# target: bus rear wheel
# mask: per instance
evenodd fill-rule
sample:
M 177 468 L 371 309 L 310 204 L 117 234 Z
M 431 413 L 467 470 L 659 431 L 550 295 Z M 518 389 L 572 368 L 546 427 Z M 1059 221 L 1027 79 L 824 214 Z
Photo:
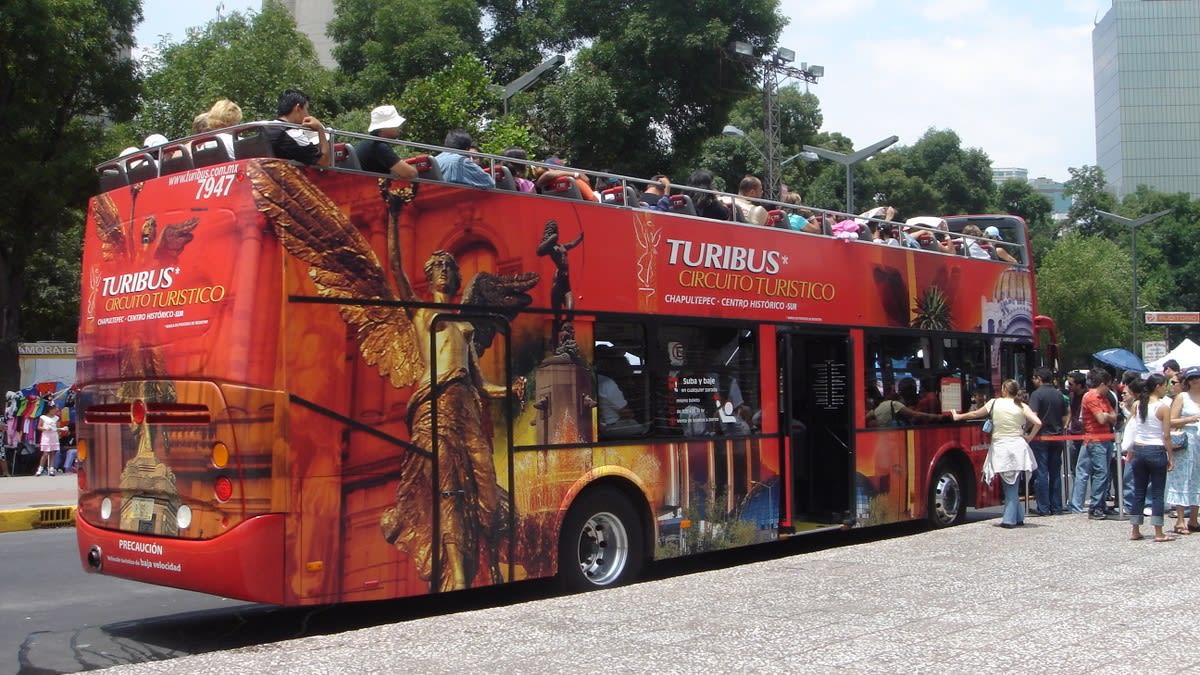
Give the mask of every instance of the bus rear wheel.
M 966 484 L 960 473 L 952 463 L 944 460 L 937 465 L 932 477 L 928 501 L 928 518 L 935 527 L 946 527 L 962 523 L 965 519 L 966 511 Z
M 580 591 L 616 586 L 633 580 L 640 574 L 644 559 L 642 527 L 634 509 L 625 495 L 612 488 L 602 487 L 585 492 L 579 497 L 568 513 L 561 532 L 559 551 L 559 578 L 567 590 Z

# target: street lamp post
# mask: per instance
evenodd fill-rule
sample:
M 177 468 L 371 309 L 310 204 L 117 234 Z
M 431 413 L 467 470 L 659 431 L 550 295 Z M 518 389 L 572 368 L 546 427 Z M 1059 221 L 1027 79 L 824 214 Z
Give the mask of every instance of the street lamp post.
M 802 149 L 813 153 L 820 157 L 842 164 L 846 169 L 846 213 L 854 213 L 853 192 L 854 183 L 853 178 L 853 167 L 862 161 L 898 141 L 898 137 L 894 135 L 848 155 L 816 146 L 804 145 Z
M 531 86 L 546 74 L 552 72 L 562 65 L 565 61 L 564 55 L 558 53 L 536 67 L 504 86 L 501 95 L 503 103 L 503 112 L 506 116 L 508 112 L 508 102 L 512 97 Z
M 1136 355 L 1141 353 L 1138 347 L 1138 305 L 1137 301 L 1138 285 L 1137 270 L 1136 237 L 1137 228 L 1170 214 L 1171 210 L 1165 210 L 1136 219 L 1131 219 L 1107 212 L 1096 210 L 1099 215 L 1111 221 L 1131 228 L 1131 251 L 1132 301 L 1131 318 L 1132 352 Z
M 796 59 L 794 50 L 781 47 L 764 59 L 757 56 L 749 43 L 737 41 L 732 44 L 733 53 L 763 70 L 762 78 L 764 122 L 764 149 L 759 151 L 763 156 L 765 165 L 764 178 L 764 194 L 769 199 L 778 199 L 780 191 L 782 162 L 780 158 L 781 132 L 781 118 L 778 101 L 778 90 L 781 79 L 794 78 L 803 80 L 806 84 L 814 84 L 825 74 L 823 66 L 801 63 L 799 68 L 790 65 Z
M 763 159 L 765 164 L 770 162 L 768 155 L 754 143 L 744 131 L 733 125 L 725 125 L 722 131 L 722 135 L 739 137 L 747 141 Z M 808 161 L 815 161 L 819 158 L 817 154 L 809 151 L 802 151 L 778 162 L 780 170 L 789 163 L 797 159 Z M 764 195 L 772 199 L 777 199 L 779 196 Z M 782 171 L 776 171 L 777 175 Z

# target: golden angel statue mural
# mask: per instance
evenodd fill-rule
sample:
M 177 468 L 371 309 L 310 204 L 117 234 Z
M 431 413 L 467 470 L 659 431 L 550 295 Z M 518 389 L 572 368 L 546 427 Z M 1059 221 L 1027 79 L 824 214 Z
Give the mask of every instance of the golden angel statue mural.
M 499 539 L 505 520 L 485 416 L 488 398 L 506 398 L 510 393 L 504 386 L 486 382 L 479 366 L 479 355 L 492 344 L 497 328 L 489 321 L 446 320 L 445 312 L 463 285 L 458 265 L 451 253 L 436 250 L 422 267 L 436 307 L 394 304 L 339 304 L 340 316 L 355 330 L 360 354 L 397 388 L 416 385 L 408 406 L 407 424 L 412 444 L 428 452 L 407 452 L 401 461 L 401 479 L 396 491 L 396 504 L 381 515 L 383 537 L 412 556 L 419 575 L 436 591 L 469 588 L 480 571 L 480 560 L 484 558 L 491 583 L 500 582 Z M 374 251 L 348 218 L 295 167 L 285 162 L 267 161 L 247 166 L 258 208 L 269 218 L 287 251 L 311 266 L 310 275 L 320 296 L 356 301 L 420 301 L 404 269 L 397 234 L 397 216 L 414 192 L 382 190 L 388 209 L 388 266 L 395 284 L 394 291 Z M 485 305 L 488 312 L 512 315 L 532 301 L 527 292 L 539 282 L 536 272 L 502 275 L 479 272 L 463 290 L 462 305 Z M 434 530 L 431 504 L 439 504 L 440 575 L 433 579 Z M 517 379 L 512 393 L 522 400 L 525 381 Z M 438 465 L 438 485 L 433 485 L 433 464 Z M 436 458 L 431 455 L 436 433 Z

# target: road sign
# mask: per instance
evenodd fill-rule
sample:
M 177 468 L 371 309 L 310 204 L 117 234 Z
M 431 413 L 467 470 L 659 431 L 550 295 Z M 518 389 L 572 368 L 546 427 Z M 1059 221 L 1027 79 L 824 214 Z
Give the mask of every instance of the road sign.
M 1182 325 L 1191 324 L 1200 324 L 1200 312 L 1180 311 L 1173 312 L 1165 311 L 1149 311 L 1145 313 L 1145 324 L 1178 324 Z
M 1168 352 L 1166 341 L 1145 341 L 1142 343 L 1143 361 L 1148 363 L 1162 358 L 1166 356 Z

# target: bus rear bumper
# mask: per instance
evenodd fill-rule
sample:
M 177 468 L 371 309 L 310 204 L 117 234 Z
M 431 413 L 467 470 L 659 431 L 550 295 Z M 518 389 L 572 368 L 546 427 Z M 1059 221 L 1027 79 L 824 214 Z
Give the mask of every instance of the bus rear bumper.
M 81 517 L 76 522 L 79 556 L 85 571 L 254 602 L 284 604 L 283 589 L 285 517 L 279 513 L 250 518 L 215 539 L 191 540 L 147 536 L 95 527 Z

